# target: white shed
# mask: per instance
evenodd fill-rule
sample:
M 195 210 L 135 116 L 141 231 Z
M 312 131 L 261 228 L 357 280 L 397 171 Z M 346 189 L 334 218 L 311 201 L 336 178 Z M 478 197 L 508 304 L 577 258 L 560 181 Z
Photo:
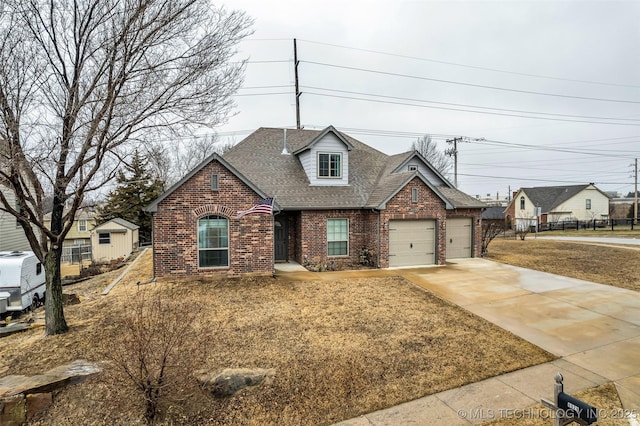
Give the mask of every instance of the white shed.
M 92 254 L 94 262 L 107 262 L 115 259 L 128 257 L 134 251 L 138 248 L 139 226 L 120 218 L 114 218 L 94 228 L 91 233 L 91 238 Z

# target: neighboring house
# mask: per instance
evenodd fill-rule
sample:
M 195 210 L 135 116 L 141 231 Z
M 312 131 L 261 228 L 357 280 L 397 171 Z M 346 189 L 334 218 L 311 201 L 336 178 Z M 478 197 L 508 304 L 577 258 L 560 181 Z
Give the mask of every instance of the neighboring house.
M 85 207 L 77 210 L 72 226 L 63 241 L 62 263 L 79 263 L 92 260 L 91 245 L 91 232 L 96 224 L 96 214 L 92 208 Z M 46 228 L 50 230 L 51 220 L 51 213 L 44 214 L 44 223 Z
M 416 151 L 388 156 L 331 127 L 321 131 L 260 128 L 220 157 L 214 153 L 151 204 L 147 210 L 154 213 L 153 226 L 154 272 L 156 276 L 220 273 L 234 275 L 245 273 L 273 273 L 275 262 L 292 260 L 305 265 L 325 265 L 331 269 L 348 269 L 361 262 L 361 255 L 366 253 L 374 266 L 386 267 L 444 264 L 446 259 L 480 256 L 480 216 L 484 204 L 456 189 Z M 268 197 L 274 197 L 275 215 L 249 215 L 238 219 L 235 215 Z
M 127 257 L 138 248 L 139 237 L 138 232 L 139 226 L 120 218 L 114 218 L 95 227 L 91 233 L 91 243 L 93 259 L 96 262 L 107 262 L 116 259 Z
M 521 188 L 515 193 L 511 202 L 505 211 L 507 223 L 517 230 L 535 226 L 538 222 L 536 207 L 540 212 L 540 223 L 570 221 L 578 221 L 587 222 L 595 220 L 607 220 L 609 216 L 609 196 L 591 183 L 582 185 Z
M 29 251 L 31 248 L 23 229 L 18 223 L 16 218 L 12 215 L 4 211 L 0 211 L 0 251 Z M 15 195 L 12 190 L 4 186 L 0 185 L 0 190 L 10 204 L 16 205 Z
M 504 211 L 505 211 L 504 207 L 498 206 L 489 206 L 483 210 L 481 217 L 483 226 L 486 226 L 491 223 L 495 223 L 504 229 L 505 226 L 505 215 Z
M 80 208 L 77 211 L 71 228 L 63 241 L 63 247 L 78 246 L 91 246 L 91 231 L 96 225 L 96 215 L 92 208 Z M 50 229 L 51 221 L 51 213 L 44 214 L 44 221 L 46 229 Z

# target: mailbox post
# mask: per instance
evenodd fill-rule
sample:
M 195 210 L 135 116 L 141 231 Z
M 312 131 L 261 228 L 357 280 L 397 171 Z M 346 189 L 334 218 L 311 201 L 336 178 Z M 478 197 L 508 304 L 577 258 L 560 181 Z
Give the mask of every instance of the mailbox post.
M 564 426 L 569 424 L 575 422 L 581 425 L 590 425 L 597 421 L 597 409 L 590 405 L 563 392 L 563 376 L 558 372 L 555 377 L 554 392 L 554 403 L 542 398 L 542 403 L 555 411 L 554 426 Z

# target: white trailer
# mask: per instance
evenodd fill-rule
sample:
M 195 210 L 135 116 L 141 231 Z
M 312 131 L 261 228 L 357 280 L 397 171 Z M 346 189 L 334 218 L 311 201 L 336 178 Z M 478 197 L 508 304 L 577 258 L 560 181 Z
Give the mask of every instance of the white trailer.
M 46 284 L 44 267 L 32 251 L 13 251 L 11 252 L 0 252 L 0 298 L 7 298 L 6 311 L 21 311 L 31 306 L 35 307 L 39 305 L 44 301 Z M 0 303 L 0 309 L 4 304 Z

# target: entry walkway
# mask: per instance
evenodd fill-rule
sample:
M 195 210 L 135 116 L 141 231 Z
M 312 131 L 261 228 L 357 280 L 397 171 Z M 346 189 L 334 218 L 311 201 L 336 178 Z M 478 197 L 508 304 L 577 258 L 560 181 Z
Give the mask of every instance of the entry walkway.
M 340 426 L 459 424 L 475 424 L 509 410 L 522 410 L 539 402 L 541 398 L 552 398 L 554 373 L 561 372 L 565 378 L 565 391 L 572 393 L 611 381 L 615 383 L 625 409 L 640 409 L 640 293 L 546 273 L 500 264 L 482 259 L 463 259 L 454 261 L 444 267 L 367 271 L 356 271 L 316 274 L 303 271 L 283 274 L 283 279 L 331 279 L 361 276 L 401 275 L 416 284 L 514 333 L 561 358 L 557 360 L 429 396 L 384 410 L 339 423 Z

